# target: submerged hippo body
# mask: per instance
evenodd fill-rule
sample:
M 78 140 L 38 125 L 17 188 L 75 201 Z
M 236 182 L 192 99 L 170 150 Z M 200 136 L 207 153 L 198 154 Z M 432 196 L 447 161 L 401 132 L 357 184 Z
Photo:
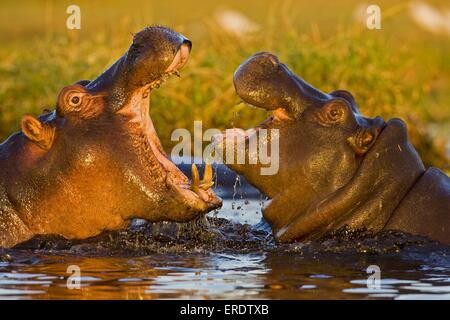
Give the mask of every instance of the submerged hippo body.
M 353 229 L 366 229 L 377 232 L 383 229 L 395 229 L 428 237 L 450 244 L 450 178 L 437 168 L 426 169 L 416 151 L 408 140 L 406 125 L 402 120 L 394 119 L 386 122 L 379 117 L 373 119 L 362 117 L 350 92 L 340 90 L 326 94 L 314 88 L 293 73 L 274 56 L 268 53 L 260 53 L 251 57 L 238 68 L 234 76 L 235 87 L 238 94 L 244 101 L 252 105 L 273 111 L 273 116 L 254 129 L 243 133 L 248 142 L 259 129 L 279 129 L 279 170 L 276 175 L 260 175 L 261 164 L 252 164 L 229 165 L 230 168 L 245 176 L 248 181 L 267 195 L 272 200 L 263 210 L 264 218 L 269 222 L 277 241 L 286 242 L 318 238 L 327 232 L 347 226 Z M 230 136 L 224 134 L 220 140 L 224 143 Z
M 57 100 L 55 111 L 50 111 L 37 118 L 25 116 L 22 121 L 22 131 L 13 135 L 0 146 L 0 247 L 11 247 L 38 234 L 57 234 L 69 239 L 90 237 L 98 234 L 102 231 L 126 227 L 131 219 L 136 217 L 154 221 L 168 220 L 175 221 L 187 221 L 220 206 L 221 202 L 207 186 L 211 185 L 210 181 L 192 187 L 187 178 L 165 155 L 149 115 L 149 97 L 151 90 L 186 63 L 191 46 L 190 41 L 175 32 L 163 27 L 149 27 L 135 35 L 131 47 L 115 64 L 93 81 L 82 81 L 62 89 Z M 209 167 L 205 172 L 205 180 L 210 180 L 211 173 Z

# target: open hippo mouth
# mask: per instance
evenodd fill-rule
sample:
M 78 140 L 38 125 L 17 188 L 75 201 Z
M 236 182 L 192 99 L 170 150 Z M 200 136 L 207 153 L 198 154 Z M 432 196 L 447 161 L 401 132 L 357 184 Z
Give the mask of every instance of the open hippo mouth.
M 167 28 L 159 27 L 150 27 L 136 34 L 132 45 L 125 55 L 97 79 L 89 83 L 86 87 L 89 91 L 107 92 L 107 105 L 116 114 L 125 120 L 127 131 L 133 138 L 134 147 L 142 163 L 149 168 L 149 176 L 156 182 L 167 187 L 177 194 L 178 201 L 182 201 L 185 206 L 191 209 L 193 213 L 206 212 L 221 206 L 221 199 L 216 196 L 212 190 L 213 178 L 211 165 L 207 164 L 202 181 L 195 165 L 192 166 L 192 181 L 190 181 L 168 157 L 162 146 L 150 116 L 150 96 L 153 90 L 157 88 L 172 75 L 179 75 L 179 70 L 183 68 L 187 63 L 192 45 L 190 40 Z M 183 219 L 188 219 L 190 215 L 184 214 Z
M 211 187 L 214 185 L 212 168 L 210 163 L 206 164 L 202 180 L 195 164 L 191 164 L 192 176 L 191 182 L 182 172 L 168 157 L 163 148 L 155 129 L 149 113 L 150 96 L 152 91 L 157 88 L 173 74 L 179 76 L 178 71 L 187 63 L 191 46 L 190 42 L 184 42 L 179 49 L 173 61 L 160 78 L 142 87 L 136 94 L 136 99 L 137 103 L 120 110 L 119 113 L 125 115 L 131 115 L 130 121 L 137 121 L 141 123 L 142 132 L 146 137 L 152 153 L 164 170 L 166 184 L 172 187 L 189 206 L 201 212 L 205 212 L 220 207 L 222 203 L 220 199 L 212 192 Z
M 331 230 L 347 225 L 353 228 L 365 228 L 376 231 L 383 229 L 397 205 L 417 176 L 417 171 L 407 172 L 408 177 L 401 181 L 395 179 L 396 172 L 403 172 L 407 164 L 416 163 L 417 155 L 408 141 L 406 127 L 403 121 L 395 119 L 386 122 L 380 117 L 368 118 L 361 115 L 353 97 L 349 92 L 342 90 L 324 93 L 311 86 L 295 74 L 275 56 L 269 53 L 257 53 L 241 64 L 234 74 L 234 83 L 237 94 L 245 103 L 272 112 L 269 118 L 254 128 L 247 130 L 236 129 L 216 138 L 222 148 L 228 147 L 228 139 L 235 141 L 256 141 L 255 137 L 261 129 L 279 129 L 279 172 L 271 176 L 261 176 L 260 171 L 261 163 L 245 164 L 226 164 L 232 169 L 245 176 L 247 180 L 271 199 L 263 210 L 263 216 L 270 224 L 277 241 L 286 242 L 316 238 Z

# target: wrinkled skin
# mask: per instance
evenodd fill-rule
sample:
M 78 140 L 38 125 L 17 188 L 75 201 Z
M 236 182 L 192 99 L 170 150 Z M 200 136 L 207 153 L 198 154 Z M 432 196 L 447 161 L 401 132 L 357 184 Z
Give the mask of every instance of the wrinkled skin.
M 13 135 L 0 146 L 0 247 L 11 247 L 38 234 L 56 234 L 72 240 L 94 236 L 105 230 L 112 230 L 126 227 L 132 218 L 141 218 L 150 221 L 189 221 L 221 205 L 221 200 L 208 188 L 195 188 L 195 192 L 191 190 L 188 178 L 166 157 L 149 116 L 149 98 L 151 91 L 169 76 L 185 65 L 191 48 L 191 42 L 174 31 L 161 27 L 149 27 L 136 34 L 130 48 L 114 65 L 93 81 L 82 81 L 62 89 L 57 100 L 55 111 L 48 111 L 37 119 L 26 115 L 22 121 L 22 131 Z
M 234 82 L 237 93 L 246 103 L 272 111 L 272 116 L 256 128 L 256 132 L 261 129 L 279 129 L 279 172 L 274 175 L 260 175 L 262 164 L 226 164 L 232 169 L 245 176 L 248 181 L 267 195 L 272 200 L 263 210 L 263 216 L 271 226 L 275 237 L 280 242 L 288 242 L 315 239 L 332 230 L 347 226 L 354 229 L 365 228 L 376 233 L 383 229 L 396 229 L 415 234 L 423 235 L 450 244 L 450 178 L 437 168 L 425 169 L 420 157 L 408 140 L 406 124 L 400 119 L 392 119 L 387 122 L 380 118 L 369 119 L 361 115 L 353 97 L 349 92 L 340 90 L 327 94 L 315 89 L 294 74 L 274 56 L 268 53 L 259 53 L 251 57 L 238 68 L 234 76 Z M 227 139 L 237 139 L 238 133 L 248 141 L 255 133 L 251 130 L 217 137 L 218 146 L 226 149 Z

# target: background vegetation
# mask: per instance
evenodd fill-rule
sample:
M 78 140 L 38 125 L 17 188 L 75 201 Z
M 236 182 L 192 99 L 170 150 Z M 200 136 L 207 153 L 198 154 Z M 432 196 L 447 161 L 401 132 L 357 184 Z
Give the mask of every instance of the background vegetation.
M 2 0 L 0 15 L 0 141 L 19 128 L 20 118 L 27 113 L 38 115 L 44 108 L 53 107 L 60 88 L 78 80 L 94 78 L 117 59 L 129 46 L 132 38 L 131 33 L 153 24 L 167 25 L 189 37 L 194 45 L 189 65 L 182 70 L 181 79 L 172 78 L 152 95 L 151 114 L 160 137 L 167 149 L 171 146 L 170 135 L 173 129 L 181 127 L 192 129 L 194 120 L 203 120 L 204 128 L 251 127 L 266 117 L 265 111 L 250 108 L 239 101 L 232 86 L 232 75 L 235 69 L 245 58 L 258 51 L 271 51 L 308 82 L 318 88 L 328 92 L 338 89 L 347 89 L 354 94 L 362 112 L 370 116 L 380 115 L 386 118 L 397 116 L 405 119 L 409 124 L 411 138 L 427 164 L 449 169 L 449 162 L 445 155 L 445 145 L 450 141 L 450 33 L 430 32 L 414 22 L 410 9 L 417 4 L 406 1 L 376 1 L 382 10 L 382 30 L 368 30 L 365 25 L 365 9 L 367 5 L 360 1 L 282 1 L 276 0 L 194 1 L 190 0 L 58 1 L 22 1 Z M 254 30 L 234 32 L 221 20 L 226 9 L 246 16 L 248 28 Z M 81 7 L 81 30 L 66 30 L 66 9 L 72 3 Z M 430 2 L 437 10 L 450 10 L 450 4 L 443 0 Z

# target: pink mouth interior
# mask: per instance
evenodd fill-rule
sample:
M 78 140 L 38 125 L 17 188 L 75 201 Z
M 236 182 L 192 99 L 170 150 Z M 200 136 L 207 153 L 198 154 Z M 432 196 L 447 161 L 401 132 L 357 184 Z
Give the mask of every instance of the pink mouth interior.
M 207 203 L 217 201 L 214 195 L 208 191 L 200 190 L 196 193 L 190 190 L 190 184 L 189 180 L 182 172 L 168 157 L 163 148 L 151 118 L 149 109 L 150 101 L 150 97 L 149 93 L 153 88 L 155 83 L 159 83 L 164 80 L 160 79 L 153 82 L 137 90 L 130 101 L 128 106 L 119 111 L 123 115 L 127 117 L 130 124 L 132 124 L 138 131 L 145 136 L 152 153 L 161 166 L 166 175 L 164 181 L 177 189 L 182 195 L 186 199 L 191 203 L 195 203 L 199 200 L 203 201 Z M 189 47 L 183 44 L 178 51 L 169 67 L 166 69 L 164 78 L 180 69 L 186 64 L 189 57 Z

